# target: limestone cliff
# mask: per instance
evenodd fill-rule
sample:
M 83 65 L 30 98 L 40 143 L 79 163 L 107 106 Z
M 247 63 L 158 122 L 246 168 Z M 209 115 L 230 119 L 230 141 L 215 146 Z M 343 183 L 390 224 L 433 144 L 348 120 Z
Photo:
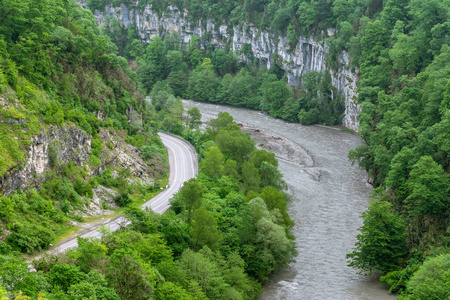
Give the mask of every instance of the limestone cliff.
M 45 173 L 53 168 L 57 170 L 60 165 L 68 163 L 72 161 L 75 166 L 83 167 L 89 176 L 94 176 L 108 167 L 128 170 L 131 175 L 130 181 L 138 182 L 144 185 L 154 184 L 155 170 L 149 166 L 141 159 L 139 150 L 131 145 L 125 142 L 124 138 L 119 135 L 112 129 L 109 130 L 105 129 L 100 130 L 99 135 L 103 145 L 103 150 L 100 157 L 101 165 L 95 168 L 90 166 L 91 144 L 92 137 L 73 125 L 66 125 L 62 126 L 50 126 L 42 130 L 41 134 L 36 135 L 32 137 L 30 146 L 26 150 L 26 163 L 17 166 L 11 170 L 0 179 L 0 194 L 8 194 L 17 189 L 25 190 L 31 187 L 39 187 L 45 179 Z
M 199 36 L 203 44 L 207 42 L 204 39 L 206 32 L 210 38 L 208 42 L 218 48 L 223 47 L 228 43 L 233 51 L 239 51 L 247 44 L 251 45 L 252 55 L 269 68 L 276 61 L 287 73 L 289 83 L 293 85 L 298 83 L 305 72 L 312 71 L 318 71 L 322 72 L 326 69 L 325 60 L 328 50 L 325 42 L 309 38 L 301 37 L 295 49 L 290 49 L 286 36 L 276 36 L 272 33 L 267 31 L 261 31 L 251 24 L 247 24 L 241 27 L 223 25 L 219 26 L 208 20 L 205 25 L 199 24 L 193 24 L 188 21 L 188 11 L 180 11 L 172 5 L 161 17 L 153 10 L 151 5 L 147 5 L 142 9 L 137 8 L 139 1 L 135 1 L 128 5 L 122 4 L 118 8 L 109 3 L 103 11 L 95 11 L 94 14 L 99 25 L 105 25 L 105 16 L 112 16 L 118 19 L 124 27 L 128 27 L 134 23 L 138 31 L 141 41 L 149 42 L 152 37 L 173 31 L 177 32 L 184 43 L 188 43 L 193 35 Z M 343 123 L 348 129 L 357 130 L 359 124 L 356 118 L 360 112 L 360 108 L 356 103 L 356 93 L 357 69 L 353 73 L 350 69 L 348 53 L 343 52 L 339 57 L 339 62 L 342 67 L 337 72 L 330 70 L 333 84 L 345 95 L 345 115 Z M 86 7 L 86 0 L 77 0 L 81 5 Z M 328 30 L 328 35 L 334 34 L 334 30 Z
M 50 170 L 51 160 L 52 158 L 55 164 L 67 163 L 71 160 L 78 166 L 82 165 L 86 162 L 89 162 L 91 149 L 91 137 L 87 135 L 80 129 L 74 126 L 67 126 L 61 127 L 55 126 L 51 126 L 44 130 L 43 128 L 42 133 L 32 137 L 31 144 L 27 150 L 27 160 L 22 167 L 18 166 L 3 177 L 0 183 L 0 191 L 5 194 L 9 194 L 12 191 L 18 189 L 26 189 L 33 186 L 38 186 L 43 179 L 45 171 Z

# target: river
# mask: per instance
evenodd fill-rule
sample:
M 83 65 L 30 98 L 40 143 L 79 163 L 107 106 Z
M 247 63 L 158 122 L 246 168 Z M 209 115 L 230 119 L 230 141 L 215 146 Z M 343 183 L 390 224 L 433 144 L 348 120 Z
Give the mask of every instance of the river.
M 279 160 L 279 168 L 282 173 L 291 193 L 294 197 L 288 204 L 289 213 L 295 224 L 293 231 L 297 244 L 298 256 L 289 269 L 282 270 L 272 276 L 264 286 L 264 291 L 258 299 L 262 300 L 285 299 L 395 299 L 376 279 L 358 275 L 356 270 L 347 266 L 346 254 L 351 252 L 356 240 L 357 230 L 362 224 L 360 214 L 367 208 L 372 187 L 367 181 L 368 177 L 367 173 L 359 169 L 357 165 L 352 166 L 347 157 L 348 151 L 361 144 L 359 136 L 336 129 L 320 126 L 304 126 L 271 117 L 261 112 L 246 109 L 187 101 L 183 101 L 186 108 L 197 106 L 203 115 L 203 121 L 216 116 L 221 110 L 230 113 L 238 123 L 283 137 L 303 147 L 314 160 L 313 167 L 295 164 L 285 160 Z M 321 176 L 311 176 L 315 172 Z

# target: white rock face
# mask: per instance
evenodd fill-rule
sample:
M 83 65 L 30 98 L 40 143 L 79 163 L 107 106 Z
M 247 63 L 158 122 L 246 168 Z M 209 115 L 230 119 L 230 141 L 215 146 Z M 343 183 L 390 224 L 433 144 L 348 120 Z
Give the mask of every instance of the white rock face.
M 226 25 L 216 25 L 209 19 L 205 25 L 188 23 L 188 11 L 179 11 L 175 6 L 170 6 L 168 11 L 160 17 L 157 12 L 153 11 L 151 5 L 147 5 L 142 9 L 138 8 L 139 0 L 129 5 L 122 4 L 118 7 L 114 7 L 110 4 L 106 6 L 105 11 L 95 11 L 94 14 L 99 25 L 105 25 L 105 16 L 112 16 L 118 19 L 124 27 L 128 27 L 133 24 L 136 26 L 141 41 L 149 42 L 152 37 L 161 34 L 166 34 L 172 31 L 177 32 L 184 43 L 188 43 L 193 35 L 200 37 L 203 46 L 207 41 L 202 40 L 207 32 L 211 37 L 209 43 L 218 48 L 223 48 L 228 41 L 232 50 L 236 52 L 242 49 L 245 44 L 249 44 L 254 57 L 260 60 L 260 64 L 269 67 L 277 60 L 281 68 L 286 71 L 289 84 L 295 85 L 301 82 L 301 78 L 304 73 L 310 71 L 326 71 L 325 58 L 328 52 L 327 46 L 324 41 L 318 41 L 312 38 L 301 37 L 294 50 L 289 52 L 289 45 L 286 35 L 277 37 L 272 32 L 262 31 L 252 24 L 246 24 L 240 28 L 236 25 L 231 28 Z M 360 107 L 356 103 L 356 86 L 358 70 L 350 71 L 349 55 L 343 51 L 339 57 L 339 62 L 342 67 L 338 72 L 330 70 L 333 85 L 345 95 L 345 116 L 343 120 L 344 127 L 357 131 L 359 123 L 356 119 L 360 112 Z M 327 29 L 327 35 L 335 35 L 335 29 Z M 81 6 L 86 7 L 86 0 L 78 0 Z M 241 60 L 246 60 L 242 55 Z
M 35 136 L 32 139 L 31 144 L 27 150 L 28 156 L 26 163 L 22 168 L 15 169 L 10 173 L 5 175 L 0 182 L 0 192 L 7 194 L 19 188 L 23 190 L 33 186 L 38 186 L 44 179 L 44 172 L 50 170 L 50 165 L 49 150 L 53 146 L 57 154 L 56 159 L 58 165 L 67 163 L 71 161 L 77 166 L 82 166 L 89 162 L 91 150 L 91 136 L 86 135 L 82 130 L 74 126 L 56 127 L 58 126 L 50 126 L 46 132 Z

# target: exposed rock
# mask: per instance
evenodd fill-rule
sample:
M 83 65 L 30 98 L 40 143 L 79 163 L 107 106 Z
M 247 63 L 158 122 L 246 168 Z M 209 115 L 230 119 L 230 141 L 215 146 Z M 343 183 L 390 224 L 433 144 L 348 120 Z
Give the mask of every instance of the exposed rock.
M 49 151 L 54 151 L 55 159 L 59 164 L 67 163 L 72 160 L 75 166 L 81 166 L 90 160 L 91 144 L 91 136 L 86 135 L 82 130 L 74 126 L 63 126 L 65 127 L 50 126 L 46 131 L 32 138 L 31 144 L 27 150 L 28 154 L 28 158 L 24 166 L 18 166 L 3 177 L 0 183 L 0 190 L 3 194 L 7 194 L 16 189 L 23 189 L 38 186 L 43 179 L 44 172 L 50 169 L 50 160 Z
M 134 178 L 133 180 L 144 185 L 149 185 L 154 184 L 154 177 L 153 170 L 141 159 L 139 150 L 135 147 L 125 142 L 115 130 L 111 129 L 101 129 L 98 135 L 103 144 L 104 149 L 102 152 L 100 159 L 102 161 L 102 165 L 95 172 L 96 174 L 110 166 L 128 170 Z
M 93 189 L 94 194 L 92 200 L 91 199 L 89 205 L 90 206 L 86 207 L 86 211 L 85 215 L 90 216 L 99 216 L 113 213 L 113 211 L 107 208 L 116 208 L 118 207 L 114 200 L 114 198 L 119 194 L 113 189 L 107 188 L 100 185 Z
M 121 4 L 118 8 L 109 3 L 103 11 L 95 11 L 94 14 L 99 25 L 104 25 L 108 16 L 113 16 L 118 19 L 123 26 L 128 27 L 135 25 L 141 41 L 149 42 L 152 37 L 174 31 L 178 33 L 183 43 L 188 43 L 194 35 L 200 37 L 203 47 L 207 42 L 218 48 L 223 48 L 227 43 L 234 52 L 240 51 L 246 44 L 250 45 L 253 57 L 258 59 L 261 65 L 269 67 L 276 61 L 287 73 L 289 83 L 293 85 L 300 83 L 303 73 L 310 71 L 317 71 L 322 72 L 326 70 L 325 60 L 328 50 L 326 43 L 322 40 L 311 38 L 300 37 L 297 46 L 291 51 L 286 35 L 278 36 L 268 31 L 262 31 L 250 23 L 230 28 L 226 25 L 214 24 L 210 19 L 203 23 L 193 24 L 188 21 L 188 14 L 186 10 L 180 11 L 174 6 L 170 6 L 166 12 L 159 16 L 158 12 L 152 10 L 151 4 L 146 5 L 142 10 L 137 7 L 138 1 L 131 1 L 129 5 Z M 342 52 L 338 58 L 340 68 L 337 72 L 330 69 L 333 85 L 341 91 L 345 97 L 345 116 L 343 120 L 344 127 L 357 131 L 359 124 L 356 118 L 360 112 L 360 108 L 356 103 L 356 86 L 358 70 L 351 70 L 348 53 Z M 328 29 L 326 34 L 330 36 L 335 34 L 335 29 Z M 77 0 L 82 6 L 86 8 L 86 0 Z M 240 59 L 244 61 L 248 59 L 242 55 Z M 206 41 L 206 32 L 210 38 Z
M 311 167 L 314 166 L 314 161 L 311 155 L 307 151 L 306 149 L 290 140 L 272 133 L 268 133 L 261 130 L 243 126 L 240 128 L 245 132 L 249 133 L 258 148 L 264 149 L 274 153 L 278 159 L 280 159 L 296 164 L 307 167 Z
M 32 137 L 31 145 L 26 149 L 27 153 L 27 159 L 25 164 L 16 166 L 5 175 L 0 182 L 0 194 L 7 195 L 18 188 L 23 190 L 34 187 L 38 188 L 45 179 L 45 172 L 51 170 L 51 159 L 56 169 L 59 165 L 69 163 L 71 160 L 75 166 L 83 167 L 86 171 L 88 175 L 93 176 L 97 175 L 108 167 L 115 167 L 128 170 L 131 175 L 130 182 L 140 183 L 144 185 L 154 184 L 154 170 L 148 166 L 140 157 L 140 151 L 135 147 L 125 142 L 124 138 L 114 130 L 102 129 L 99 133 L 99 137 L 103 144 L 103 150 L 100 157 L 101 165 L 95 169 L 91 169 L 90 165 L 91 143 L 92 138 L 77 127 L 73 125 L 66 125 L 62 127 L 54 126 L 50 126 L 40 134 Z
M 302 171 L 307 173 L 314 181 L 321 181 L 322 171 L 316 168 L 313 158 L 302 146 L 288 139 L 278 135 L 242 125 L 240 124 L 242 131 L 249 133 L 258 148 L 267 150 L 274 153 L 277 159 L 290 163 L 298 165 L 302 167 Z

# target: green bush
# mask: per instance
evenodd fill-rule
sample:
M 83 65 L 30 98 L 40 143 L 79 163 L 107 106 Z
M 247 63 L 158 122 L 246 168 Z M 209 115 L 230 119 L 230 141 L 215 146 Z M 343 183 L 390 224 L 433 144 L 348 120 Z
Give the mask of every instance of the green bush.
M 75 183 L 75 187 L 74 185 L 75 190 L 79 195 L 89 197 L 87 198 L 92 198 L 93 196 L 93 190 L 92 186 L 89 182 L 85 182 L 85 183 L 78 179 L 77 180 Z
M 26 223 L 22 224 L 16 224 L 13 229 L 15 231 L 7 236 L 7 242 L 14 248 L 24 253 L 31 253 L 35 251 L 39 251 L 48 248 L 49 244 L 55 239 L 55 233 L 49 229 L 39 225 L 33 224 Z
M 103 149 L 103 146 L 100 140 L 101 139 L 95 138 L 91 140 L 91 154 L 99 158 L 101 153 Z
M 117 180 L 113 175 L 110 169 L 105 169 L 98 177 L 98 183 L 106 187 L 112 188 L 116 188 L 118 185 Z
M 125 207 L 131 204 L 133 201 L 130 196 L 129 193 L 124 193 L 114 198 L 114 201 L 121 207 Z

